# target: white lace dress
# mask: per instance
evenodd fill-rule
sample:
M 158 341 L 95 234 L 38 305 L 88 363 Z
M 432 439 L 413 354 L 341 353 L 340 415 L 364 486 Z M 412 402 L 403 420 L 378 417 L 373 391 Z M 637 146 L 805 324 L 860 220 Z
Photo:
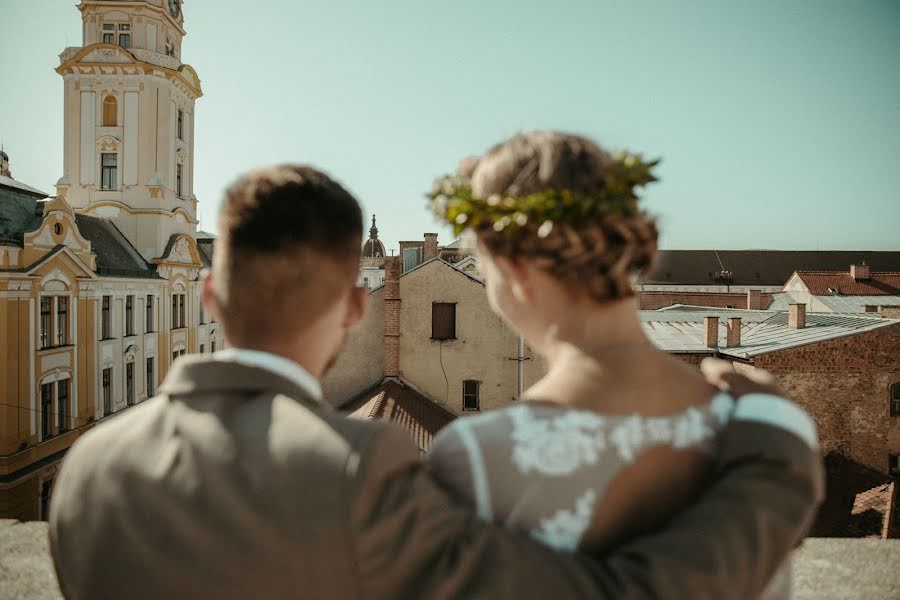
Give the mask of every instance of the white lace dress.
M 643 452 L 660 445 L 681 449 L 691 448 L 713 454 L 716 450 L 718 435 L 729 420 L 734 409 L 734 400 L 728 394 L 717 394 L 706 404 L 689 408 L 673 415 L 651 417 L 640 415 L 609 415 L 552 404 L 521 402 L 507 408 L 456 420 L 441 431 L 434 439 L 428 460 L 436 478 L 472 503 L 481 519 L 528 532 L 533 538 L 561 551 L 575 551 L 591 522 L 594 511 L 608 484 L 621 469 L 634 462 Z M 784 593 L 769 589 L 765 598 L 787 597 Z

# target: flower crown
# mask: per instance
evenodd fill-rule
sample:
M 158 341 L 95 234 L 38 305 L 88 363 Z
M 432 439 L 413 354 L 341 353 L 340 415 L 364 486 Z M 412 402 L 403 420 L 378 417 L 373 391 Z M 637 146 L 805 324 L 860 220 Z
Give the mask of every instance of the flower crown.
M 615 156 L 606 170 L 603 189 L 589 193 L 577 192 L 566 189 L 549 189 L 524 196 L 510 196 L 492 195 L 486 199 L 474 196 L 469 179 L 459 174 L 449 175 L 436 180 L 430 193 L 431 207 L 437 219 L 449 223 L 457 236 L 469 227 L 476 231 L 490 225 L 498 233 L 515 234 L 530 224 L 538 226 L 538 237 L 546 237 L 557 223 L 574 225 L 611 218 L 638 215 L 636 188 L 658 180 L 652 172 L 660 159 L 645 162 L 639 154 L 622 153 Z

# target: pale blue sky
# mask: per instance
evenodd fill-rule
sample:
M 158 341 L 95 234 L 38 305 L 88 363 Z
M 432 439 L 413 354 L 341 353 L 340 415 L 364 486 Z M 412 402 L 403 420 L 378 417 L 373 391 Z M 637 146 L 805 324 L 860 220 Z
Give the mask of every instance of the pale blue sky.
M 389 246 L 437 229 L 444 243 L 451 239 L 424 208 L 424 195 L 434 176 L 453 169 L 459 160 L 515 133 L 536 128 L 556 128 L 586 134 L 612 149 L 624 148 L 663 158 L 660 182 L 646 191 L 646 206 L 660 218 L 664 248 L 900 249 L 900 0 L 611 1 L 422 0 L 189 0 L 185 7 L 187 36 L 181 57 L 197 69 L 206 92 L 197 107 L 195 188 L 204 229 L 214 230 L 214 216 L 223 188 L 239 173 L 256 165 L 284 161 L 308 162 L 327 170 L 360 197 L 367 214 L 377 213 L 382 237 Z M 64 46 L 82 44 L 76 0 L 0 0 L 0 132 L 17 179 L 48 191 L 62 172 L 62 80 L 53 70 Z

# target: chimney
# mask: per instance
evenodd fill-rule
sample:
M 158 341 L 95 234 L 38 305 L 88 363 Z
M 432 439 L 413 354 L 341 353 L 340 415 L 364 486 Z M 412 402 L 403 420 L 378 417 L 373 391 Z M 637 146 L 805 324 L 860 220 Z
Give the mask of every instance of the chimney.
M 400 276 L 401 266 L 400 257 L 396 256 L 385 257 L 384 310 L 384 377 L 399 377 L 400 373 Z
M 789 307 L 789 327 L 793 329 L 803 329 L 806 325 L 806 305 L 801 303 L 792 303 Z
M 438 233 L 425 233 L 424 236 L 425 241 L 424 250 L 424 262 L 438 257 Z
M 718 347 L 718 332 L 719 318 L 715 316 L 704 317 L 705 333 L 705 345 L 708 347 Z
M 748 290 L 747 295 L 747 310 L 761 310 L 761 290 Z
M 730 317 L 727 321 L 727 347 L 737 347 L 741 345 L 741 317 Z
M 884 305 L 880 306 L 880 315 L 885 318 L 890 319 L 900 320 L 900 305 Z
M 870 271 L 869 266 L 864 263 L 860 265 L 851 265 L 850 270 L 850 274 L 852 278 L 856 281 L 867 280 L 870 278 Z

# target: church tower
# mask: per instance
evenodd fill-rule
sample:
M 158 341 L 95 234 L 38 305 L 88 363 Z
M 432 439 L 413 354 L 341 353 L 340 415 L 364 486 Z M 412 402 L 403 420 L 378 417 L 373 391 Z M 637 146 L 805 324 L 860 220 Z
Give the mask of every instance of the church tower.
M 83 47 L 68 47 L 61 55 L 57 71 L 64 79 L 65 98 L 64 171 L 56 189 L 77 212 L 110 219 L 147 261 L 162 257 L 174 234 L 196 235 L 198 202 L 193 192 L 195 100 L 203 94 L 197 73 L 182 61 L 182 41 L 185 35 L 181 0 L 82 0 L 78 6 L 83 20 Z

